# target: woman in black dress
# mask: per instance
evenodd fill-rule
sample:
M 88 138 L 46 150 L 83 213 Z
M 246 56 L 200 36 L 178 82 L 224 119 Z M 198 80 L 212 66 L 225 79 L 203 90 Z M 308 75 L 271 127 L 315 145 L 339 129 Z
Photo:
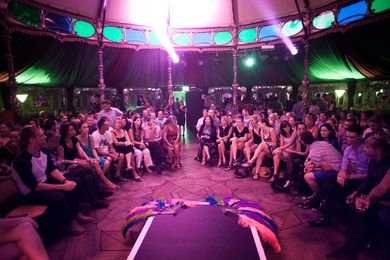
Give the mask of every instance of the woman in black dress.
M 210 116 L 206 116 L 198 134 L 198 137 L 200 141 L 202 153 L 202 160 L 201 165 L 205 165 L 207 161 L 211 158 L 210 153 L 210 148 L 211 150 L 214 145 L 215 147 L 217 137 L 216 130 L 215 126 L 214 126 L 212 118 Z
M 226 160 L 225 151 L 230 151 L 231 142 L 230 141 L 233 132 L 233 128 L 230 126 L 228 117 L 224 116 L 221 119 L 221 125 L 218 127 L 217 132 L 217 138 L 216 142 L 218 145 L 219 156 L 218 167 L 221 167 L 222 165 L 226 165 Z
M 245 146 L 245 143 L 248 139 L 248 135 L 249 131 L 247 127 L 244 124 L 243 119 L 244 119 L 242 115 L 237 115 L 236 118 L 236 126 L 233 127 L 233 136 L 230 140 L 232 144 L 230 150 L 230 158 L 229 163 L 225 169 L 226 170 L 230 170 L 233 166 L 234 165 L 232 164 L 237 165 L 237 154 L 238 150 L 243 150 Z
M 185 127 L 184 129 L 185 123 L 185 119 L 187 111 L 186 106 L 184 106 L 184 104 L 182 100 L 181 99 L 178 103 L 177 112 L 177 121 L 179 128 L 180 135 L 183 135 L 184 137 L 184 133 Z

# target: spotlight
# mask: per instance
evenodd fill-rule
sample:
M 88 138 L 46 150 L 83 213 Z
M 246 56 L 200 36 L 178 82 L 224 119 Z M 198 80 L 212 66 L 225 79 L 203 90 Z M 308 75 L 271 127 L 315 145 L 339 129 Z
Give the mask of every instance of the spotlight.
M 247 67 L 251 67 L 255 65 L 255 59 L 252 57 L 247 57 L 244 62 Z
M 344 89 L 337 89 L 336 91 L 335 89 L 336 96 L 340 98 L 341 97 L 344 95 L 345 91 Z
M 22 103 L 24 103 L 26 100 L 28 96 L 28 94 L 17 94 L 16 96 L 18 100 Z
M 296 55 L 298 52 L 297 48 L 294 46 L 293 45 L 290 49 L 290 51 L 292 55 Z

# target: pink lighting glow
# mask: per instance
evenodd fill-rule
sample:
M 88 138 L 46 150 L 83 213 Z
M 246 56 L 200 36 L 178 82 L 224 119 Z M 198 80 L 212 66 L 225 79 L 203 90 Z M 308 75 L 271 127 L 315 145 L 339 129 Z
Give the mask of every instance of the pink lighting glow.
M 294 45 L 290 38 L 285 36 L 281 33 L 281 24 L 277 18 L 276 12 L 273 11 L 271 7 L 267 5 L 267 2 L 255 2 L 257 3 L 252 3 L 255 5 L 259 12 L 269 16 L 269 14 L 274 14 L 271 19 L 272 23 L 276 25 L 277 28 L 275 32 L 278 35 L 280 35 L 280 37 L 291 53 L 292 55 L 296 55 L 298 52 L 297 48 Z
M 155 32 L 162 46 L 164 47 L 174 63 L 179 63 L 179 58 L 172 45 L 170 40 L 168 36 L 169 12 L 170 2 L 169 0 L 132 0 L 132 5 L 130 9 L 130 16 L 133 20 L 135 24 L 145 24 L 151 26 Z

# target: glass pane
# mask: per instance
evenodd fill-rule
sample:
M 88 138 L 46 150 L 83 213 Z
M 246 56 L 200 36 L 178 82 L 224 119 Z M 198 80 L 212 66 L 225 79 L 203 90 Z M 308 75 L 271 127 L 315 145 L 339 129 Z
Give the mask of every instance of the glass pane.
M 92 37 L 95 33 L 96 31 L 93 25 L 92 24 L 85 21 L 79 20 L 75 20 L 74 23 L 74 31 L 76 35 L 82 37 L 87 38 Z
M 259 32 L 259 40 L 262 41 L 269 41 L 274 40 L 278 38 L 280 34 L 280 29 L 279 25 L 269 25 L 261 28 Z
M 240 41 L 246 43 L 251 43 L 255 41 L 256 37 L 256 29 L 254 28 L 248 28 L 250 29 L 245 29 L 240 32 L 238 36 Z
M 124 38 L 122 29 L 121 28 L 108 26 L 109 27 L 104 27 L 103 34 L 105 38 L 111 41 L 116 42 L 122 42 L 123 38 Z
M 335 20 L 335 19 L 334 15 L 332 11 L 326 11 L 315 17 L 312 22 L 313 26 L 317 29 L 325 29 L 330 28 Z
M 301 21 L 299 20 L 293 20 L 284 24 L 282 29 L 282 33 L 286 36 L 290 36 L 295 35 L 302 31 L 303 27 L 303 25 Z
M 188 46 L 190 43 L 190 38 L 189 34 L 185 33 L 178 33 L 173 36 L 173 42 L 178 45 L 183 46 Z
M 214 36 L 214 41 L 216 45 L 224 45 L 228 43 L 232 40 L 232 34 L 229 32 L 216 32 Z
M 387 10 L 390 9 L 390 1 L 388 0 L 375 0 L 372 2 L 371 9 L 373 13 L 379 13 Z
M 27 5 L 15 2 L 13 2 L 8 5 L 10 15 L 19 21 L 27 25 L 31 26 L 36 27 L 40 26 L 41 23 L 40 10 L 29 6 Z
M 211 38 L 211 33 L 195 33 L 193 36 L 193 40 L 192 38 L 193 44 L 195 46 L 211 46 L 212 39 Z
M 345 24 L 364 18 L 366 14 L 368 9 L 366 1 L 361 1 L 356 3 L 355 3 L 341 8 L 338 15 L 337 19 L 339 24 Z
M 127 29 L 126 32 L 126 42 L 130 44 L 143 45 L 145 45 L 147 42 L 146 36 L 144 31 L 139 30 Z
M 47 30 L 64 34 L 68 34 L 72 33 L 72 18 L 54 14 L 50 13 L 47 13 L 45 17 L 45 25 Z
M 152 31 L 150 31 L 149 34 L 149 43 L 152 45 L 157 46 L 161 45 L 160 41 L 156 33 Z

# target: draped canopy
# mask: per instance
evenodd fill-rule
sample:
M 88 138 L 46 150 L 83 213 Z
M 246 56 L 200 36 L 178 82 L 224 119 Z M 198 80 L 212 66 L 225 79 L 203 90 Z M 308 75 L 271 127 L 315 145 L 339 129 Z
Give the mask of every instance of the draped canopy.
M 321 38 L 310 41 L 310 62 L 309 77 L 311 82 L 345 81 L 351 79 L 390 79 L 390 39 L 384 35 L 390 30 L 389 19 L 379 22 L 352 29 L 344 33 L 330 34 Z M 98 81 L 98 46 L 75 42 L 66 42 L 62 43 L 50 37 L 32 36 L 19 33 L 12 33 L 12 44 L 17 82 L 21 85 L 60 86 L 96 86 Z M 159 50 L 137 50 L 105 47 L 104 52 L 104 76 L 107 87 L 133 87 L 166 86 L 168 77 L 167 73 L 168 61 L 166 52 Z M 238 84 L 243 85 L 265 85 L 298 84 L 303 80 L 303 47 L 298 45 L 299 53 L 295 56 L 289 55 L 284 46 L 269 52 L 254 50 L 242 51 L 238 53 Z M 208 53 L 186 52 L 181 54 L 181 62 L 173 66 L 173 84 L 187 84 L 204 87 L 233 85 L 233 62 L 232 53 Z M 0 82 L 5 82 L 8 78 L 5 56 L 1 54 L 0 73 Z M 242 61 L 247 55 L 254 55 L 257 62 L 252 68 L 247 68 Z

